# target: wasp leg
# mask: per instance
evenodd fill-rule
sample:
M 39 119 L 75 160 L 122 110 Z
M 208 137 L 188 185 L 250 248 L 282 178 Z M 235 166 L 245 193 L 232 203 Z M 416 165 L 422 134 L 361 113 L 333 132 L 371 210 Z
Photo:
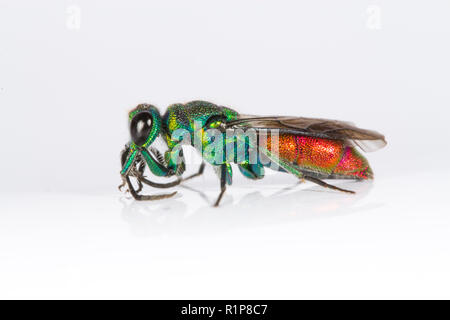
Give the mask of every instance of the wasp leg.
M 143 185 L 141 181 L 139 180 L 137 180 L 138 186 L 138 190 L 137 188 L 136 193 L 140 193 L 142 191 L 143 187 Z
M 152 195 L 139 195 L 134 188 L 129 177 L 129 176 L 124 177 L 124 178 L 130 192 L 134 199 L 139 201 L 158 200 L 172 197 L 173 196 L 177 193 L 176 191 L 172 193 L 168 194 Z
M 138 182 L 139 183 L 143 183 L 156 188 L 168 188 L 173 187 L 178 185 L 182 182 L 186 181 L 201 175 L 204 173 L 205 165 L 204 161 L 200 167 L 198 172 L 189 176 L 186 178 L 178 179 L 175 181 L 168 183 L 159 183 L 153 182 L 145 178 L 141 172 L 139 176 L 137 176 Z
M 178 185 L 183 181 L 180 179 L 176 179 L 178 180 L 168 183 L 159 183 L 153 182 L 147 179 L 142 176 L 139 176 L 137 180 L 143 183 L 152 187 L 159 188 L 168 188 L 173 187 Z
M 126 181 L 127 180 L 123 179 L 122 184 L 119 185 L 118 188 L 121 193 L 122 191 L 122 190 L 126 185 Z
M 141 181 L 138 177 L 143 176 L 145 169 L 145 163 L 142 161 L 138 161 L 138 163 L 134 162 L 133 166 L 128 174 L 130 176 L 136 177 L 137 178 L 138 188 L 135 193 L 139 193 L 143 189 L 143 185 Z M 126 180 L 123 176 L 122 180 L 122 184 L 118 186 L 119 191 L 123 192 L 122 191 L 122 190 L 127 184 Z M 122 166 L 123 166 L 126 160 L 126 158 L 122 158 Z M 122 151 L 124 155 L 126 151 Z
M 205 167 L 205 162 L 202 162 L 201 166 L 199 168 L 198 172 L 187 177 L 181 180 L 183 181 L 183 182 L 199 176 L 203 174 Z
M 206 194 L 205 193 L 201 191 L 186 185 L 180 185 L 181 187 L 186 189 L 189 190 L 190 190 L 199 194 L 205 201 L 205 202 L 209 202 L 209 200 Z
M 145 168 L 145 164 L 142 160 L 142 162 L 140 162 L 139 167 L 137 169 L 137 173 L 141 176 L 145 175 L 144 174 Z M 142 184 L 141 180 L 137 179 L 138 185 L 138 190 L 137 188 L 136 192 L 139 193 L 141 192 L 143 188 L 143 184 Z
M 168 188 L 176 186 L 180 184 L 182 180 L 180 179 L 176 179 L 178 180 L 168 183 L 159 183 L 153 182 L 145 178 L 144 173 L 145 168 L 145 164 L 143 161 L 140 166 L 137 173 L 133 172 L 137 179 L 139 186 L 139 190 L 136 191 L 139 192 L 142 190 L 142 183 L 143 183 L 152 187 L 159 188 Z
M 218 207 L 221 200 L 226 190 L 226 177 L 227 169 L 226 165 L 221 165 L 221 178 L 220 176 L 221 191 L 214 205 L 214 207 Z
M 303 176 L 304 179 L 308 181 L 312 182 L 323 187 L 324 187 L 339 191 L 352 194 L 355 194 L 355 192 L 350 190 L 343 189 L 329 184 L 319 179 L 307 176 Z

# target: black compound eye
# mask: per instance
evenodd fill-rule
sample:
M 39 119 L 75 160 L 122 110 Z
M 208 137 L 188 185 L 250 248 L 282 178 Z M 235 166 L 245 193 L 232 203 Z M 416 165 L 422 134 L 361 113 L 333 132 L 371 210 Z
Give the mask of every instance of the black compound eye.
M 139 146 L 143 146 L 149 137 L 152 127 L 152 115 L 148 112 L 141 112 L 135 116 L 132 120 L 130 125 L 130 129 L 131 137 L 135 144 Z

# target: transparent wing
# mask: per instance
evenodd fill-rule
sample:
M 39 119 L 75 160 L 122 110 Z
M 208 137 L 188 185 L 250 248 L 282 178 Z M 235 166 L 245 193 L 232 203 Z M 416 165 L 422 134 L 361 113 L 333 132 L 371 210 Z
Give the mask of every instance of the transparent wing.
M 345 141 L 350 144 L 358 147 L 367 152 L 374 151 L 384 147 L 387 143 L 383 135 L 375 131 L 359 128 L 349 122 L 315 118 L 293 117 L 280 117 L 274 116 L 262 117 L 258 117 L 246 115 L 241 115 L 236 119 L 227 123 L 227 128 L 238 128 L 273 129 L 277 129 L 281 132 L 287 132 L 301 135 L 332 139 Z

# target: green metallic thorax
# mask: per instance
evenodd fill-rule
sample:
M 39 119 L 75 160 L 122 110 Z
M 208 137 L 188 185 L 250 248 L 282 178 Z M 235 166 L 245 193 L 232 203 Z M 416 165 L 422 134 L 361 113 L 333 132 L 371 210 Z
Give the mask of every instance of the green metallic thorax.
M 194 141 L 200 141 L 202 150 L 205 150 L 211 142 L 210 138 L 206 130 L 220 125 L 221 122 L 226 122 L 231 121 L 237 118 L 238 114 L 237 112 L 229 108 L 215 105 L 215 104 L 203 101 L 194 101 L 184 104 L 176 104 L 169 106 L 163 117 L 163 126 L 165 130 L 167 145 L 172 151 L 165 157 L 173 160 L 168 160 L 169 166 L 176 170 L 177 165 L 172 162 L 179 154 L 179 148 L 175 148 L 180 144 L 180 139 L 176 133 L 178 129 L 183 129 L 190 133 L 191 145 L 196 146 Z M 254 179 L 263 178 L 264 174 L 261 164 L 251 165 L 247 161 L 239 162 L 239 168 L 242 173 L 249 178 Z M 227 168 L 227 183 L 231 185 L 232 173 L 230 163 L 235 162 L 233 159 L 226 159 L 224 164 Z M 215 166 L 219 165 L 214 160 L 214 156 L 209 156 L 204 153 L 202 155 L 204 160 Z M 224 155 L 225 153 L 226 145 L 234 145 L 236 140 L 229 140 L 225 139 Z
M 167 141 L 169 148 L 173 148 L 179 142 L 171 137 L 177 129 L 184 129 L 188 131 L 193 135 L 198 128 L 195 128 L 195 123 L 200 123 L 203 127 L 209 119 L 214 116 L 222 116 L 226 121 L 230 121 L 234 119 L 238 116 L 237 112 L 229 108 L 215 105 L 215 104 L 203 101 L 194 101 L 184 104 L 174 104 L 169 106 L 163 117 L 163 124 L 166 130 L 167 137 Z

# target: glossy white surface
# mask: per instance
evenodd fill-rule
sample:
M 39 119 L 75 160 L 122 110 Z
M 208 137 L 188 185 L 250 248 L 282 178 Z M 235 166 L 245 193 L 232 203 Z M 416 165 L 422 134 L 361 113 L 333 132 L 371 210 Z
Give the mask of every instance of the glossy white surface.
M 449 163 L 450 47 L 450 1 L 225 1 L 49 1 L 22 1 L 0 0 L 0 125 L 2 180 L 0 187 L 0 298 L 450 298 L 450 216 L 448 206 Z M 219 209 L 209 207 L 218 193 L 218 184 L 212 170 L 187 185 L 206 194 L 180 187 L 177 198 L 153 203 L 137 203 L 118 192 L 119 152 L 128 139 L 127 111 L 142 102 L 154 103 L 163 111 L 171 103 L 202 99 L 232 107 L 242 113 L 292 115 L 348 120 L 386 134 L 388 147 L 368 156 L 377 177 L 373 183 L 336 182 L 340 185 L 359 192 L 354 196 L 321 189 L 311 184 L 296 185 L 295 178 L 275 173 L 258 182 L 247 181 L 235 170 L 235 184 L 228 190 Z
M 1 263 L 0 268 L 0 297 L 41 298 L 441 298 L 447 297 L 450 283 L 450 215 L 444 203 L 448 193 L 444 187 L 432 188 L 436 176 L 431 173 L 380 179 L 374 183 L 347 183 L 343 184 L 359 192 L 355 196 L 326 191 L 308 184 L 285 190 L 282 184 L 256 188 L 241 185 L 230 188 L 221 208 L 215 210 L 198 193 L 180 188 L 182 195 L 176 199 L 152 203 L 138 203 L 119 195 L 28 194 L 23 197 L 9 195 L 1 197 L 0 238 Z M 209 203 L 216 196 L 216 188 L 207 188 Z M 450 177 L 448 173 L 440 177 L 446 182 Z M 202 184 L 191 182 L 199 188 Z

